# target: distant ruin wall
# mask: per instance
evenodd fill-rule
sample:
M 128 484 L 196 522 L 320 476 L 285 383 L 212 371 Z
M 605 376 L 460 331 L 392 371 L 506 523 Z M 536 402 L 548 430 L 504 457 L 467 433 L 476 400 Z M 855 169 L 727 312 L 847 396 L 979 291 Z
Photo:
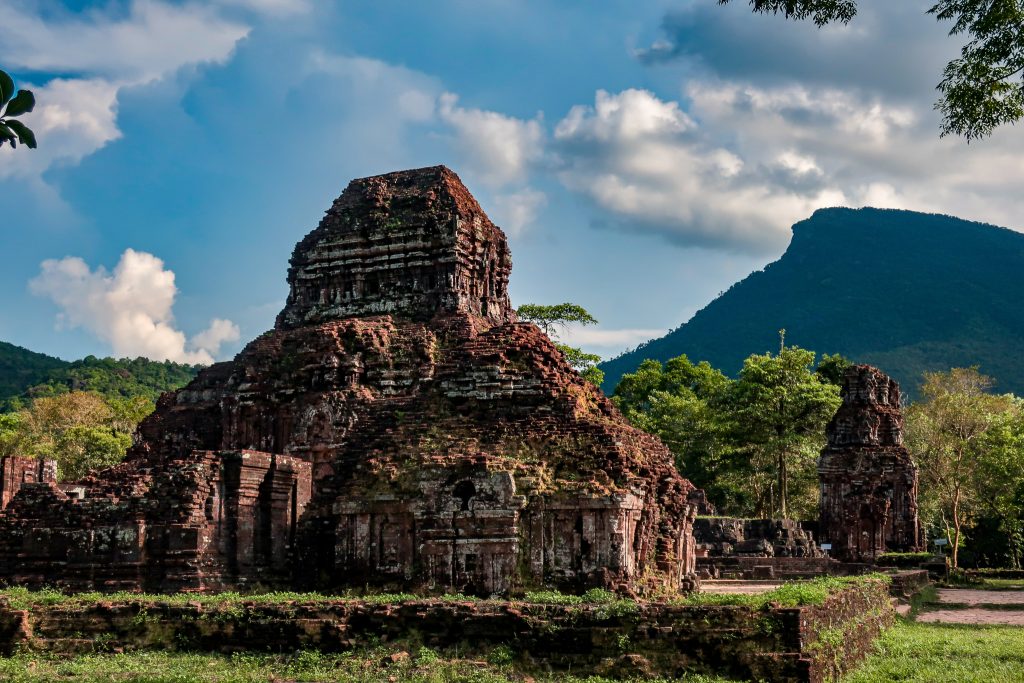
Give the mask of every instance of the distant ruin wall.
M 182 590 L 214 590 L 261 581 L 268 583 L 290 577 L 290 558 L 298 520 L 310 495 L 310 464 L 287 456 L 247 451 L 196 452 L 189 458 L 172 463 L 154 480 L 154 495 L 146 499 L 91 495 L 88 486 L 73 487 L 70 495 L 52 481 L 24 484 L 14 501 L 0 516 L 0 573 L 13 583 L 32 587 L 51 586 L 74 590 L 145 590 L 167 592 Z
M 0 510 L 7 507 L 11 500 L 24 484 L 47 482 L 56 482 L 56 464 L 54 460 L 30 458 L 15 456 L 7 456 L 0 459 Z
M 812 534 L 804 529 L 799 521 L 782 519 L 750 519 L 719 517 L 698 517 L 694 523 L 694 536 L 699 550 L 706 550 L 708 556 L 792 557 L 822 557 L 823 553 L 815 542 Z

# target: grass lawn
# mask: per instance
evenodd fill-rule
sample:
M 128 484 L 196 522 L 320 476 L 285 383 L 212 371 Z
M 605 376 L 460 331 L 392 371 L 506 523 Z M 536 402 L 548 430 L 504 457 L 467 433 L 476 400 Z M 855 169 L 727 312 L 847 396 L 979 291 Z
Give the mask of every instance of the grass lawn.
M 378 648 L 344 655 L 328 655 L 309 651 L 290 656 L 246 654 L 230 656 L 161 652 L 141 652 L 126 654 L 96 654 L 70 658 L 21 654 L 8 658 L 0 658 L 0 680 L 13 683 L 39 683 L 53 681 L 140 683 L 261 683 L 291 681 L 362 683 L 493 683 L 524 682 L 527 676 L 517 673 L 507 661 L 508 652 L 498 648 L 489 657 L 490 661 L 446 660 L 431 650 L 424 648 L 395 662 L 388 658 L 396 651 Z M 621 683 L 597 677 L 583 678 L 562 675 L 553 677 L 536 676 L 529 679 L 541 683 Z M 674 680 L 684 683 L 734 683 L 730 680 L 712 677 L 693 676 Z
M 993 578 L 985 577 L 979 582 L 953 586 L 952 587 L 973 589 L 994 590 L 1024 590 L 1024 579 L 1019 579 Z
M 877 652 L 868 658 L 862 666 L 844 679 L 844 683 L 886 683 L 896 681 L 927 683 L 997 683 L 1024 682 L 1024 627 L 944 625 L 901 621 L 883 634 L 877 645 Z

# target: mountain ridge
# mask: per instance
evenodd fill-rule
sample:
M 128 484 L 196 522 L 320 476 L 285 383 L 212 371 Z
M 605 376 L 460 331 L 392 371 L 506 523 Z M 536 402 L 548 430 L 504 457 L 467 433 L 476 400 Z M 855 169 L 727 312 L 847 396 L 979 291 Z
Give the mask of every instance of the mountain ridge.
M 53 395 L 73 390 L 95 391 L 109 398 L 127 398 L 142 397 L 155 401 L 161 393 L 178 388 L 192 379 L 201 367 L 167 361 L 154 361 L 146 358 L 124 359 L 87 357 L 76 361 L 67 361 L 40 353 L 0 340 L 0 412 L 17 407 L 33 397 Z
M 612 391 L 623 373 L 632 372 L 645 357 L 663 360 L 685 353 L 694 361 L 706 360 L 728 374 L 737 373 L 747 355 L 777 350 L 779 329 L 786 329 L 786 342 L 822 353 L 841 353 L 856 361 L 875 365 L 897 378 L 908 393 L 914 395 L 923 371 L 974 365 L 997 380 L 997 390 L 1024 393 L 1024 361 L 1015 357 L 1015 349 L 1024 344 L 1024 310 L 1016 299 L 1024 289 L 1024 235 L 1005 228 L 944 215 L 891 209 L 818 209 L 811 217 L 794 224 L 792 241 L 783 256 L 731 286 L 679 328 L 599 366 L 606 372 L 605 391 Z

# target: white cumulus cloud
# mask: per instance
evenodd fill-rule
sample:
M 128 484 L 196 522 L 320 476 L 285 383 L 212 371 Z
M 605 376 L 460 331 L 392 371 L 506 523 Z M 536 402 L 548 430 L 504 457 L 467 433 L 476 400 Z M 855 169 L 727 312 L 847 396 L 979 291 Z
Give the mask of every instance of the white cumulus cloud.
M 239 340 L 239 328 L 229 320 L 214 319 L 208 328 L 188 340 L 184 332 L 176 328 L 172 311 L 177 291 L 174 272 L 166 268 L 162 260 L 151 254 L 127 249 L 111 273 L 101 266 L 94 270 L 80 257 L 68 257 L 43 261 L 39 275 L 29 282 L 32 293 L 50 298 L 61 310 L 57 321 L 66 327 L 84 328 L 110 345 L 116 357 L 141 357 L 197 364 L 211 364 L 223 345 Z
M 32 113 L 22 117 L 33 130 L 39 142 L 38 148 L 29 154 L 4 146 L 0 151 L 0 179 L 14 176 L 32 178 L 38 177 L 54 163 L 74 163 L 121 136 L 115 122 L 116 116 L 118 87 L 107 80 L 98 79 L 54 79 L 41 88 L 24 84 L 35 93 L 37 105 Z
M 542 191 L 527 188 L 520 191 L 494 195 L 492 202 L 492 219 L 511 236 L 518 236 L 525 232 L 530 224 L 534 222 L 539 212 L 547 204 L 547 197 Z
M 19 83 L 35 92 L 37 107 L 21 118 L 37 135 L 40 147 L 31 155 L 14 153 L 8 145 L 0 149 L 0 178 L 16 176 L 40 180 L 42 173 L 54 163 L 75 163 L 122 136 L 116 124 L 118 94 L 124 88 L 164 77 L 187 65 L 208 62 L 222 62 L 230 56 L 237 42 L 249 34 L 249 26 L 221 17 L 214 6 L 203 3 L 179 4 L 154 0 L 133 0 L 123 12 L 114 5 L 77 14 L 59 13 L 44 16 L 38 3 L 15 2 L 2 8 L 4 30 L 0 40 L 0 61 L 8 69 L 68 74 L 43 84 Z M 248 0 L 249 4 L 283 7 L 294 4 L 294 0 Z
M 459 107 L 457 95 L 445 92 L 439 99 L 439 113 L 442 120 L 455 131 L 455 146 L 466 159 L 470 170 L 483 182 L 496 187 L 523 180 L 531 164 L 539 160 L 543 154 L 544 132 L 539 119 L 523 120 L 493 111 Z
M 675 102 L 662 100 L 649 91 L 631 89 L 615 94 L 598 90 L 593 106 L 577 105 L 554 129 L 561 166 L 558 177 L 566 187 L 589 197 L 601 208 L 617 216 L 624 225 L 663 234 L 675 242 L 690 246 L 707 246 L 754 252 L 779 250 L 788 240 L 790 225 L 820 207 L 845 203 L 847 197 L 836 188 L 815 187 L 799 190 L 770 182 L 759 162 L 713 141 L 702 127 Z M 797 157 L 782 157 L 792 165 Z

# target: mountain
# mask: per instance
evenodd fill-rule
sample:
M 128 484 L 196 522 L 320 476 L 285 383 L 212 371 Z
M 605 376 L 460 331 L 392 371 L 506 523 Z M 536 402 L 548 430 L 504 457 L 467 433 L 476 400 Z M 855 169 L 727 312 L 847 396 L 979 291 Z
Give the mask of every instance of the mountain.
M 70 362 L 35 352 L 4 342 L 0 342 L 0 410 L 16 406 L 18 402 L 32 397 L 58 394 L 71 390 L 95 391 L 107 397 L 144 397 L 154 401 L 161 393 L 184 386 L 196 375 L 201 366 L 153 361 L 145 358 L 127 359 L 99 358 L 89 356 L 81 360 Z
M 51 372 L 61 369 L 69 365 L 66 361 L 30 350 L 5 342 L 0 341 L 0 403 L 8 398 L 23 393 L 27 388 L 45 381 Z
M 726 373 L 735 374 L 749 354 L 778 350 L 780 329 L 786 329 L 785 343 L 824 353 L 840 353 L 856 361 L 875 365 L 896 378 L 911 395 L 918 389 L 922 372 L 974 365 L 997 380 L 996 390 L 1024 394 L 1024 304 L 1024 233 L 947 216 L 895 210 L 830 208 L 817 211 L 812 217 L 794 225 L 791 243 L 781 258 L 736 284 L 674 331 L 599 366 L 606 372 L 604 390 L 612 391 L 624 373 L 632 372 L 646 357 L 664 361 L 684 353 L 695 361 L 706 360 Z

